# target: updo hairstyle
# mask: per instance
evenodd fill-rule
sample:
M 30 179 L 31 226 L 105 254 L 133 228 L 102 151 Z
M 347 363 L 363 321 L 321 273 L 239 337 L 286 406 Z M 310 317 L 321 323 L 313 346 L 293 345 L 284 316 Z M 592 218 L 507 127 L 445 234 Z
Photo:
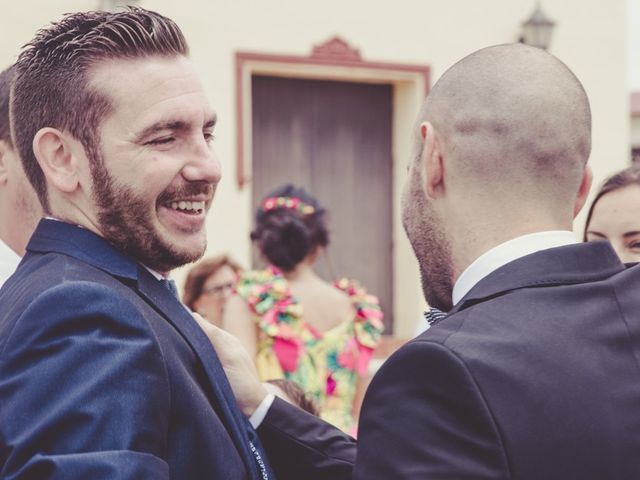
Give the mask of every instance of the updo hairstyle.
M 292 270 L 317 247 L 326 247 L 329 242 L 329 233 L 325 224 L 326 210 L 320 206 L 317 200 L 302 188 L 287 184 L 269 193 L 262 201 L 256 212 L 256 227 L 251 233 L 251 238 L 256 244 L 269 263 L 285 272 Z M 274 203 L 277 198 L 282 203 L 288 199 L 285 204 Z M 265 201 L 269 205 L 265 209 Z

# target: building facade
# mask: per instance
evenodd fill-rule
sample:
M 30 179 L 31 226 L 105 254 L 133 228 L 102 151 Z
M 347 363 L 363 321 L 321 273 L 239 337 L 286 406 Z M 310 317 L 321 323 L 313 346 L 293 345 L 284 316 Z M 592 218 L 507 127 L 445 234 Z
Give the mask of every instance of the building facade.
M 214 146 L 222 162 L 224 177 L 208 220 L 209 254 L 227 252 L 247 267 L 255 261 L 249 237 L 256 200 L 267 190 L 287 180 L 308 185 L 329 208 L 334 241 L 329 250 L 330 267 L 320 266 L 325 275 L 346 275 L 364 279 L 371 291 L 380 295 L 396 336 L 411 337 L 424 306 L 416 262 L 400 223 L 400 194 L 411 152 L 413 121 L 429 88 L 451 64 L 480 47 L 518 41 L 522 24 L 535 8 L 534 0 L 449 0 L 399 0 L 395 2 L 275 0 L 269 2 L 238 0 L 231 2 L 143 0 L 138 5 L 166 14 L 181 26 L 191 46 L 191 53 L 219 118 Z M 590 160 L 597 183 L 607 175 L 630 164 L 630 102 L 626 82 L 627 63 L 626 8 L 625 0 L 546 0 L 541 7 L 556 22 L 550 49 L 576 73 L 590 96 L 593 118 L 593 148 Z M 0 66 L 9 65 L 37 29 L 58 18 L 65 12 L 96 9 L 100 0 L 42 0 L 13 4 L 0 15 Z M 581 231 L 583 215 L 576 220 L 576 231 Z M 184 279 L 185 269 L 176 273 L 177 281 Z

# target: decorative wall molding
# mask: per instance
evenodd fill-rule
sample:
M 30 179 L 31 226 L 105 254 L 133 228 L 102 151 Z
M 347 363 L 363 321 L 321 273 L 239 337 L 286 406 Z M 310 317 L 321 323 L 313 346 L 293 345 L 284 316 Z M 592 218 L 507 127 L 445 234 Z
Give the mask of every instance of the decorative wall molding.
M 334 36 L 325 42 L 314 46 L 311 53 L 310 58 L 316 59 L 320 59 L 328 61 L 343 62 L 362 62 L 362 59 L 359 50 L 349 45 L 348 42 L 338 36 Z

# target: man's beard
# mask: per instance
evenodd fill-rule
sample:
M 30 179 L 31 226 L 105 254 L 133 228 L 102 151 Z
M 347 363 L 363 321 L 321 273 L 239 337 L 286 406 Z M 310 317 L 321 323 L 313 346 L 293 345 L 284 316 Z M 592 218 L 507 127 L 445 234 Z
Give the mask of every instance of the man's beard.
M 133 192 L 130 188 L 117 184 L 101 161 L 92 162 L 93 196 L 98 211 L 97 215 L 98 225 L 103 236 L 116 248 L 133 259 L 158 272 L 167 272 L 185 264 L 198 260 L 204 254 L 206 243 L 201 249 L 193 250 L 182 249 L 164 240 L 152 221 L 155 211 L 149 209 L 149 203 Z M 190 182 L 179 188 L 167 189 L 160 195 L 154 208 L 176 199 L 203 194 L 211 195 L 213 186 L 205 182 Z
M 448 312 L 453 307 L 452 300 L 452 292 L 453 288 L 452 279 L 452 270 L 448 259 L 450 254 L 436 244 L 431 248 L 426 260 L 418 260 L 420 267 L 421 282 L 424 296 L 430 306 L 434 307 L 444 312 Z
M 452 307 L 453 274 L 452 259 L 449 242 L 442 228 L 442 221 L 430 207 L 417 177 L 414 173 L 409 181 L 409 198 L 404 199 L 414 204 L 410 207 L 410 212 L 403 215 L 403 225 L 419 264 L 423 293 L 428 304 L 445 312 L 449 311 Z

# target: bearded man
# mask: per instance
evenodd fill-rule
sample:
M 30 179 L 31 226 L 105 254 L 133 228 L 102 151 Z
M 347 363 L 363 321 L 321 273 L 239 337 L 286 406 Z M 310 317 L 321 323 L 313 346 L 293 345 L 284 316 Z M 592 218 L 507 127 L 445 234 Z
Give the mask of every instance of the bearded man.
M 174 268 L 199 258 L 206 248 L 205 218 L 220 178 L 220 166 L 211 145 L 216 118 L 188 56 L 187 43 L 172 20 L 140 8 L 116 13 L 93 12 L 72 14 L 38 33 L 18 58 L 11 110 L 13 134 L 26 172 L 47 217 L 36 229 L 19 269 L 0 291 L 0 478 L 121 479 L 262 479 L 273 478 L 254 431 L 238 409 L 214 349 L 170 288 L 166 275 Z
M 230 375 L 231 384 L 246 415 L 251 415 L 279 479 L 387 480 L 444 479 L 594 480 L 640 478 L 640 294 L 640 266 L 622 265 L 608 242 L 577 244 L 571 229 L 573 218 L 584 204 L 592 178 L 589 167 L 591 115 L 586 93 L 574 74 L 560 61 L 544 51 L 523 45 L 502 45 L 477 51 L 448 69 L 434 86 L 415 125 L 415 150 L 403 196 L 403 222 L 421 269 L 425 297 L 430 304 L 450 313 L 390 357 L 373 378 L 362 405 L 357 443 L 318 419 L 269 396 L 255 378 L 248 363 L 225 333 L 205 324 Z
M 11 138 L 9 114 L 9 101 L 11 86 L 14 75 L 13 65 L 0 73 L 0 287 L 15 270 L 24 254 L 27 243 L 41 217 L 40 205 L 34 191 L 26 177 Z

